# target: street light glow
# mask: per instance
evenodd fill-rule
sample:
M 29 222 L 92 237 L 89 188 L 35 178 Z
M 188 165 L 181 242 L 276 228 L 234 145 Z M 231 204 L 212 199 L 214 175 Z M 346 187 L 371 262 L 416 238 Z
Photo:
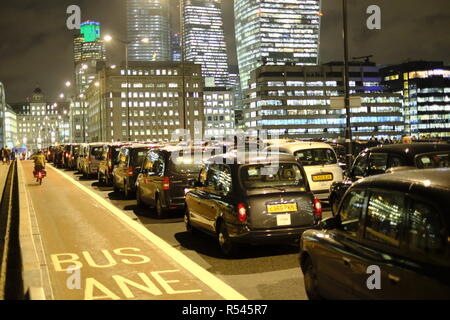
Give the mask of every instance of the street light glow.
M 70 87 L 71 86 L 71 82 L 69 81 L 68 81 L 65 83 L 66 87 Z
M 110 35 L 106 35 L 104 38 L 104 41 L 109 42 L 113 39 L 112 38 Z

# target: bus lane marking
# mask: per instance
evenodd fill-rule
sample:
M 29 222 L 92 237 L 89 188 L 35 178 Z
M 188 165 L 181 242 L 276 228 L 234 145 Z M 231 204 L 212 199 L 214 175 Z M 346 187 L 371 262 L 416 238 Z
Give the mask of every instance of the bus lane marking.
M 93 198 L 106 209 L 132 229 L 148 240 L 157 247 L 164 253 L 205 284 L 215 292 L 227 300 L 248 300 L 244 296 L 220 279 L 190 259 L 181 252 L 174 248 L 168 243 L 149 230 L 143 225 L 138 222 L 131 219 L 122 211 L 96 193 L 80 183 L 68 175 L 50 165 L 49 167 Z

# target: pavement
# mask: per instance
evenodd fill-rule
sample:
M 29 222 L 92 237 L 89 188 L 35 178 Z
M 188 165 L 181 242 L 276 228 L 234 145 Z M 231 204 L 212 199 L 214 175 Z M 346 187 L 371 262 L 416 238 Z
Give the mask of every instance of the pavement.
M 40 263 L 45 299 L 83 300 L 104 299 L 114 300 L 129 299 L 190 299 L 194 300 L 237 299 L 246 298 L 223 281 L 204 269 L 146 228 L 139 222 L 135 221 L 105 199 L 73 179 L 61 170 L 47 166 L 47 175 L 42 185 L 38 184 L 32 174 L 33 166 L 32 161 L 20 161 L 19 168 L 23 175 L 23 182 L 30 220 L 35 219 L 34 228 L 39 237 L 33 237 L 34 246 Z M 2 173 L 0 165 L 0 178 Z

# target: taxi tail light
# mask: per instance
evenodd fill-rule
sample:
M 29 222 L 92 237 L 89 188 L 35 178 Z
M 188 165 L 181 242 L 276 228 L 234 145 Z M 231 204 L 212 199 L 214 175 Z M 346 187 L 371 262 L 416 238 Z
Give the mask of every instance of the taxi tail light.
M 128 174 L 127 172 L 128 176 L 133 176 L 134 170 L 134 168 L 132 167 L 128 167 Z
M 316 217 L 321 218 L 322 216 L 322 206 L 320 200 L 318 198 L 314 197 L 313 202 L 313 210 Z
M 243 203 L 239 203 L 238 206 L 238 213 L 239 221 L 241 222 L 245 222 L 247 219 L 247 211 L 245 205 Z
M 163 190 L 169 190 L 170 188 L 170 180 L 168 176 L 164 176 L 163 179 Z

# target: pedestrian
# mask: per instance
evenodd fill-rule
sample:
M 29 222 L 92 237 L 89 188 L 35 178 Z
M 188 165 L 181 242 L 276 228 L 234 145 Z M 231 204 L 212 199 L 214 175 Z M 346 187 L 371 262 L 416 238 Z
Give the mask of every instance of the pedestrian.
M 6 161 L 5 156 L 5 150 L 3 146 L 0 152 L 0 156 L 2 160 L 2 162 L 4 165 Z

